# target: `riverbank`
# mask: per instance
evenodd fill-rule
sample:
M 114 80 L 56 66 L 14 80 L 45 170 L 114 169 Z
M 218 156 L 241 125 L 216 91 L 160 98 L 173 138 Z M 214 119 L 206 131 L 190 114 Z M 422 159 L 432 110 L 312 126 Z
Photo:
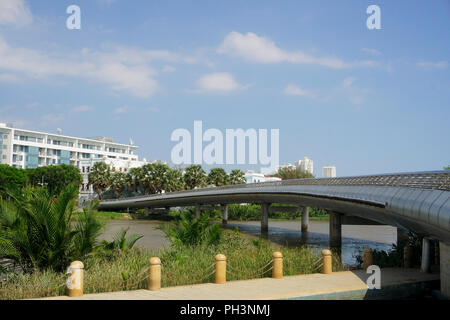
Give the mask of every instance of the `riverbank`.
M 163 266 L 162 279 L 162 287 L 170 287 L 212 282 L 214 276 L 211 272 L 215 261 L 215 257 L 219 252 L 227 257 L 227 264 L 230 271 L 229 280 L 243 280 L 263 278 L 270 274 L 270 262 L 275 251 L 282 251 L 284 262 L 284 272 L 285 276 L 292 275 L 309 274 L 317 272 L 321 256 L 319 251 L 309 248 L 291 248 L 274 244 L 263 239 L 251 239 L 237 232 L 230 230 L 224 230 L 222 239 L 217 245 L 173 246 L 156 250 L 136 248 L 121 251 L 107 252 L 98 251 L 84 261 L 85 270 L 84 293 L 96 293 L 126 290 L 135 290 L 147 288 L 147 282 L 144 276 L 148 275 L 149 259 L 155 256 L 160 258 Z M 0 286 L 0 299 L 21 299 L 65 295 L 65 281 L 67 277 L 65 272 L 60 273 L 49 270 L 44 271 L 37 271 L 31 274 L 22 274 L 10 275 L 7 281 Z M 333 265 L 334 271 L 340 271 L 344 268 L 335 257 Z

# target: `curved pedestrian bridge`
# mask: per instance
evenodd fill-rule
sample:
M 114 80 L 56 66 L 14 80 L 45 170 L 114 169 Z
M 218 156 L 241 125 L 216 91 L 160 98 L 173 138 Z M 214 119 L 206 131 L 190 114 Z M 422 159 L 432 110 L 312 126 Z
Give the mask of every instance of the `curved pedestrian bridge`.
M 438 240 L 450 242 L 450 171 L 409 173 L 376 175 L 354 177 L 315 179 L 299 179 L 274 182 L 259 183 L 207 188 L 112 200 L 101 201 L 100 210 L 112 210 L 132 208 L 165 208 L 179 206 L 193 206 L 238 203 L 259 203 L 265 205 L 272 203 L 281 203 L 292 204 L 302 207 L 313 207 L 322 208 L 341 215 L 346 219 L 350 216 L 411 230 L 421 235 L 430 236 Z M 262 222 L 264 223 L 266 209 L 263 205 Z

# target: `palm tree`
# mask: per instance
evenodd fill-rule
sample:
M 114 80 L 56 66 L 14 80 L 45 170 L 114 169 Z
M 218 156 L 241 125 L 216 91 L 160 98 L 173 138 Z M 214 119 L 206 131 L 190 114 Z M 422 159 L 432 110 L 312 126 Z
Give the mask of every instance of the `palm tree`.
M 235 169 L 231 171 L 229 176 L 230 184 L 234 185 L 237 184 L 242 184 L 246 182 L 245 173 L 238 169 Z
M 201 165 L 191 165 L 186 168 L 184 173 L 183 178 L 185 184 L 185 188 L 189 190 L 194 189 L 198 187 L 204 187 L 206 184 L 206 172 L 202 169 Z
M 111 174 L 109 166 L 106 163 L 102 162 L 96 162 L 93 166 L 91 171 L 88 176 L 89 184 L 93 186 L 94 191 L 98 194 L 99 198 L 101 198 L 101 193 L 109 186 L 110 176 Z
M 115 196 L 118 197 L 119 195 L 124 189 L 127 185 L 126 174 L 121 172 L 116 172 L 111 175 L 109 181 L 109 185 Z
M 226 172 L 223 168 L 212 168 L 210 172 L 207 177 L 207 184 L 210 185 L 221 186 L 228 185 L 229 183 L 229 178 Z
M 283 167 L 278 169 L 277 173 L 273 175 L 273 176 L 281 178 L 283 180 L 293 179 L 310 178 L 314 178 L 314 175 L 306 171 L 304 171 L 297 167 Z
M 164 190 L 167 192 L 179 191 L 184 189 L 185 184 L 183 178 L 182 172 L 180 170 L 176 169 L 169 169 L 166 176 L 166 182 L 165 180 Z
M 24 271 L 31 271 L 35 269 L 45 269 L 49 268 L 59 271 L 64 270 L 71 261 L 84 259 L 93 251 L 101 226 L 92 212 L 85 211 L 77 223 L 72 220 L 78 196 L 78 187 L 74 185 L 69 185 L 55 198 L 49 194 L 46 189 L 25 188 L 20 198 L 15 199 L 15 203 L 1 203 L 0 218 L 1 242 L 6 245 L 6 250 L 0 250 L 0 257 L 10 257 L 20 264 Z

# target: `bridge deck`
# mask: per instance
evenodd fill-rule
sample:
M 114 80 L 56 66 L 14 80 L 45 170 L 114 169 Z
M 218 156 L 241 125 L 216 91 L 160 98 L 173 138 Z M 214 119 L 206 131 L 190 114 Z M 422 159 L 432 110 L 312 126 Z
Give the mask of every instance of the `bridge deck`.
M 366 280 L 369 275 L 360 269 L 355 271 L 338 272 L 328 275 L 318 273 L 309 275 L 291 276 L 280 279 L 273 279 L 269 278 L 228 282 L 222 285 L 209 283 L 190 286 L 184 286 L 164 288 L 159 291 L 140 290 L 93 294 L 88 294 L 78 298 L 70 298 L 65 296 L 45 298 L 52 300 L 58 299 L 107 300 L 258 300 L 281 299 L 362 299 L 372 295 L 375 290 L 368 290 Z M 415 269 L 401 269 L 387 268 L 381 270 L 381 279 L 382 295 L 390 294 L 390 297 L 400 297 L 394 291 L 402 286 L 409 286 L 408 289 L 403 288 L 399 292 L 403 294 L 413 288 L 422 288 L 424 283 L 429 283 L 439 279 L 439 275 L 422 273 Z

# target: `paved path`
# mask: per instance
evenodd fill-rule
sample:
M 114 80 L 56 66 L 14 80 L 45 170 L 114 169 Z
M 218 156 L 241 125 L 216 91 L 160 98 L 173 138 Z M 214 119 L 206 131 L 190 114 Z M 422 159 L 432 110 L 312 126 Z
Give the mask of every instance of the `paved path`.
M 156 291 L 139 290 L 93 294 L 88 294 L 78 298 L 70 298 L 65 296 L 45 298 L 51 300 L 59 299 L 106 300 L 228 300 L 263 300 L 276 299 L 305 298 L 313 296 L 341 293 L 353 291 L 367 291 L 366 279 L 369 275 L 362 270 L 354 271 L 338 272 L 328 275 L 318 273 L 316 274 L 284 277 L 283 279 L 273 279 L 269 278 L 228 282 L 222 285 L 209 283 L 189 286 L 182 286 L 166 288 Z M 381 287 L 419 283 L 439 279 L 439 274 L 425 274 L 415 269 L 393 269 L 387 268 L 381 271 Z

